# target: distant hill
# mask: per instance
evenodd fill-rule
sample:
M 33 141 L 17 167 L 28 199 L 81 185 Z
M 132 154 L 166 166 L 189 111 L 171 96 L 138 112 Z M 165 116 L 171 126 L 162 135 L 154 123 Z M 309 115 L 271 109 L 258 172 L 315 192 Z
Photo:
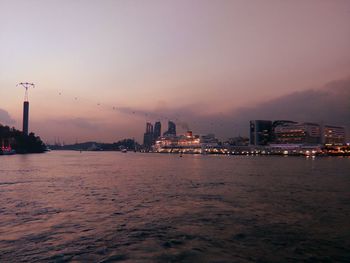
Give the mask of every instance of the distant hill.
M 16 151 L 16 153 L 24 154 L 25 153 L 41 153 L 46 150 L 46 146 L 39 137 L 32 133 L 28 135 L 24 135 L 21 131 L 15 129 L 8 126 L 4 126 L 0 124 L 0 147 L 4 146 L 7 147 L 9 146 Z M 1 147 L 0 150 L 1 153 Z
M 53 150 L 75 150 L 80 151 L 78 150 L 87 151 L 89 150 L 94 151 L 118 151 L 122 149 L 132 150 L 136 149 L 140 149 L 140 145 L 135 141 L 132 139 L 125 139 L 114 143 L 100 143 L 92 141 L 90 142 L 79 143 L 68 145 L 49 145 L 48 147 Z

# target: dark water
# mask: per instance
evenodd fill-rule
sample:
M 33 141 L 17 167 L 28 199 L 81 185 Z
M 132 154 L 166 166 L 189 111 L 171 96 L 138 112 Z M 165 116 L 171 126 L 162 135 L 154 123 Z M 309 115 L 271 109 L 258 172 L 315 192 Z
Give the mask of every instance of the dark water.
M 319 262 L 350 262 L 350 158 L 322 158 L 310 159 L 295 157 L 202 156 L 185 155 L 182 159 L 175 155 L 105 152 L 53 152 L 46 154 L 19 156 L 0 156 L 0 262 L 114 262 L 118 261 L 141 262 Z

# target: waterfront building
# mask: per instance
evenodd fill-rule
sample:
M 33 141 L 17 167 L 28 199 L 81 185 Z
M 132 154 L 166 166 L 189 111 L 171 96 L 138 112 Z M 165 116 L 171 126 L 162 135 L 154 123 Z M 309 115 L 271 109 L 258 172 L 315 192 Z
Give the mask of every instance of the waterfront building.
M 206 134 L 208 135 L 204 135 L 200 136 L 200 142 L 202 143 L 203 147 L 217 147 L 219 145 L 219 141 L 215 136 L 215 134 Z
M 271 141 L 272 137 L 272 121 L 266 120 L 251 120 L 250 123 L 250 144 L 253 145 L 266 145 Z
M 276 140 L 275 128 L 279 126 L 283 126 L 297 124 L 297 122 L 288 120 L 275 120 L 274 122 L 273 120 L 272 129 L 272 136 L 271 140 L 273 144 L 274 142 L 275 144 Z
M 147 122 L 146 125 L 146 132 L 144 134 L 144 141 L 143 143 L 145 148 L 148 150 L 150 149 L 154 142 L 154 141 L 153 125 Z
M 228 144 L 232 146 L 248 146 L 249 144 L 249 138 L 245 137 L 238 136 L 238 137 L 229 138 L 228 140 Z
M 288 144 L 271 144 L 267 147 L 264 149 L 268 152 L 272 154 L 294 155 L 305 155 L 307 156 L 314 155 L 322 153 L 322 149 L 321 145 L 317 144 L 292 144 L 286 143 Z
M 326 125 L 324 126 L 323 127 L 322 138 L 322 142 L 327 145 L 343 145 L 345 144 L 346 136 L 345 128 L 343 127 L 327 125 Z
M 156 140 L 154 147 L 154 152 L 175 153 L 194 153 L 217 152 L 221 150 L 217 139 L 216 139 L 214 134 L 210 134 L 201 136 L 197 135 L 193 135 L 192 131 L 188 131 L 185 135 L 175 136 L 164 136 Z
M 176 136 L 176 124 L 174 122 L 170 121 L 168 121 L 168 130 L 165 132 L 164 132 L 163 136 Z
M 319 124 L 313 123 L 306 123 L 286 122 L 276 124 L 273 129 L 274 139 L 274 143 L 279 144 L 321 144 L 321 129 Z
M 158 139 L 161 135 L 161 121 L 160 123 L 159 121 L 155 123 L 154 128 L 154 141 Z

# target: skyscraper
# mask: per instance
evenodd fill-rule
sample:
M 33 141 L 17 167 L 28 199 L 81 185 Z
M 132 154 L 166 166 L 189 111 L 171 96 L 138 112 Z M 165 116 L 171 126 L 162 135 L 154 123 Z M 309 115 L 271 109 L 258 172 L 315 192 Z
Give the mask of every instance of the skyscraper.
M 153 125 L 150 123 L 146 123 L 146 132 L 144 134 L 144 143 L 143 143 L 145 148 L 148 150 L 150 149 L 153 144 L 154 140 Z
M 250 144 L 253 145 L 266 145 L 271 141 L 272 135 L 272 121 L 264 120 L 253 120 L 251 121 L 250 122 Z
M 168 123 L 168 133 L 172 135 L 176 136 L 176 124 L 174 122 L 170 121 Z
M 168 121 L 168 130 L 166 132 L 165 131 L 163 135 L 166 136 L 176 136 L 176 124 L 174 122 L 170 121 Z
M 159 121 L 155 123 L 154 128 L 154 140 L 157 140 L 161 135 L 161 121 L 160 123 Z

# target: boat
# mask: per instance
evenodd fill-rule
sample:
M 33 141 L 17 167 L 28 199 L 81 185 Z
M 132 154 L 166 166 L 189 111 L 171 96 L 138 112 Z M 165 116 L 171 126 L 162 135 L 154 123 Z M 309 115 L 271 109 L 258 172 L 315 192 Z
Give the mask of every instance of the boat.
M 8 141 L 8 146 L 5 146 L 5 141 L 6 140 L 2 139 L 2 145 L 0 149 L 0 154 L 3 155 L 12 155 L 16 154 L 16 151 L 13 149 L 12 148 L 9 142 Z
M 1 150 L 0 155 L 12 155 L 16 154 L 16 151 L 13 149 L 2 149 L 2 152 Z
M 126 150 L 125 148 L 120 151 L 123 153 L 127 153 L 127 148 Z

